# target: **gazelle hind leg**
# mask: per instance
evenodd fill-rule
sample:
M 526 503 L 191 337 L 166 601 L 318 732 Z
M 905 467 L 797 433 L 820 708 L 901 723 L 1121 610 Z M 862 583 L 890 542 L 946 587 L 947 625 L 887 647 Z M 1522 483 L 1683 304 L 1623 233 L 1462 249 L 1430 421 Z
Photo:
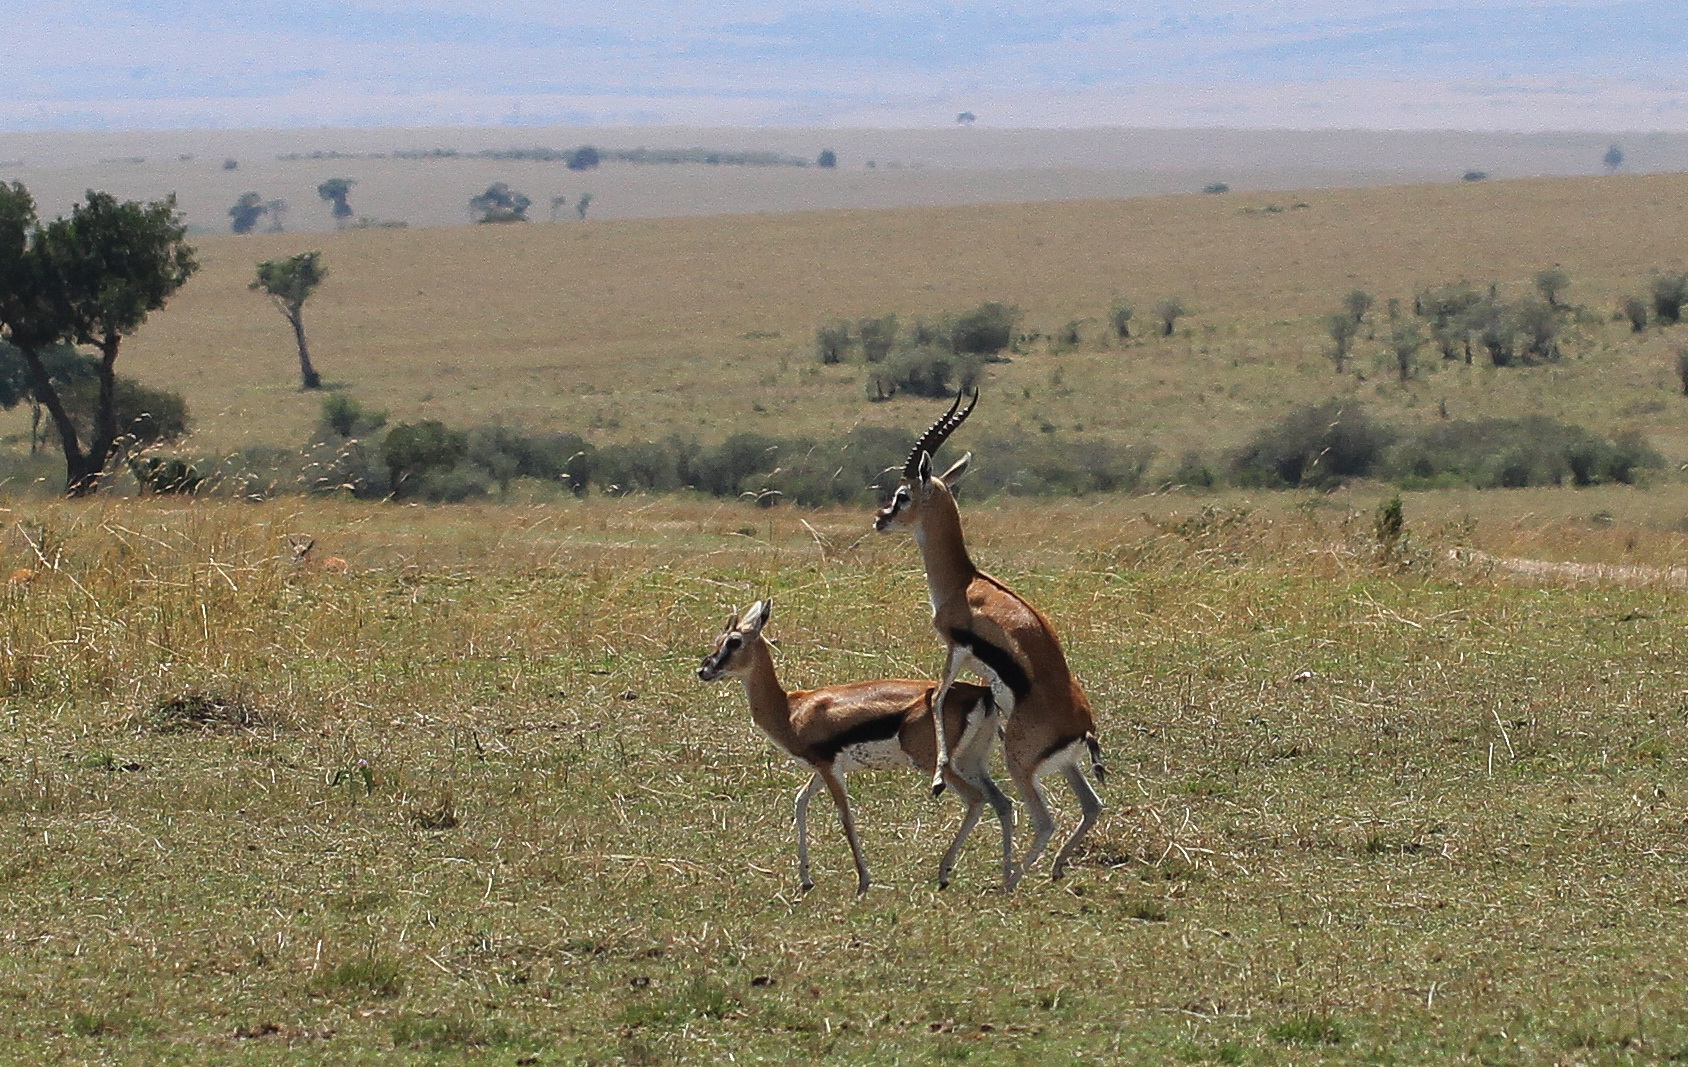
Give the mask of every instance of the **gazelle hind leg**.
M 1052 864 L 1051 879 L 1060 879 L 1075 849 L 1095 824 L 1103 807 L 1102 802 L 1077 765 L 1070 764 L 1063 768 L 1063 773 L 1082 809 L 1081 821 L 1060 850 Z
M 1020 788 L 1022 802 L 1025 806 L 1033 831 L 1033 837 L 1014 877 L 1014 886 L 1030 870 L 1045 849 L 1055 830 L 1055 823 L 1035 773 L 1015 774 L 1016 783 Z
M 828 767 L 817 771 L 817 776 L 822 778 L 836 805 L 845 835 L 850 846 L 858 875 L 858 895 L 866 894 L 871 882 L 871 878 L 850 808 L 847 791 L 842 777 Z
M 820 774 L 816 773 L 796 794 L 794 809 L 794 821 L 796 828 L 798 851 L 798 861 L 801 889 L 806 892 L 814 887 L 810 871 L 807 814 L 810 800 L 825 784 Z
M 956 754 L 951 766 L 951 774 L 982 794 L 997 816 L 1001 831 L 1003 855 L 1003 890 L 1009 890 L 1017 880 L 1013 858 L 1013 814 L 1012 801 L 998 786 L 989 773 L 990 753 L 996 741 L 1001 718 L 993 712 L 971 716 L 956 749 Z

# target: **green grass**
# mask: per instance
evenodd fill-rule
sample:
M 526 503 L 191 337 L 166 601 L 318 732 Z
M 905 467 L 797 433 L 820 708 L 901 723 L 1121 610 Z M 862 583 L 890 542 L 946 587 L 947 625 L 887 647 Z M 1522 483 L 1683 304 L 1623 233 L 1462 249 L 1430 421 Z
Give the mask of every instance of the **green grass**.
M 1631 558 L 1667 560 L 1681 546 L 1643 516 L 1682 507 L 1680 497 L 1609 492 L 1577 505 L 1615 516 L 1597 527 L 1552 518 L 1433 521 L 1446 498 L 1405 496 L 1406 523 L 1419 553 L 1406 567 L 1373 563 L 1370 501 L 1273 509 L 1232 500 L 1227 522 L 1188 523 L 1200 505 L 1143 516 L 1134 503 L 969 509 L 977 556 L 1053 616 L 1098 710 L 1109 773 L 1104 818 L 1068 880 L 998 896 L 987 844 L 973 843 L 947 892 L 933 888 L 936 858 L 958 813 L 902 776 L 859 775 L 852 786 L 878 885 L 861 900 L 830 814 L 816 809 L 816 889 L 798 893 L 788 807 L 801 775 L 767 749 L 734 688 L 701 686 L 691 674 L 727 609 L 771 592 L 787 685 L 931 672 L 938 664 L 912 544 L 860 536 L 864 514 L 768 512 L 670 500 L 477 509 L 120 502 L 14 506 L 0 563 L 19 567 L 45 538 L 58 565 L 5 595 L 0 644 L 0 1062 L 578 1063 L 837 1062 L 1651 1063 L 1688 1048 L 1679 974 L 1686 873 L 1682 597 L 1669 584 L 1520 579 L 1447 560 L 1455 543 L 1504 554 L 1524 544 L 1591 561 L 1633 542 Z M 256 718 L 157 730 L 151 716 L 183 693 L 237 693 Z M 290 566 L 287 535 L 305 533 L 350 563 L 346 573 Z M 837 548 L 824 558 L 801 518 Z

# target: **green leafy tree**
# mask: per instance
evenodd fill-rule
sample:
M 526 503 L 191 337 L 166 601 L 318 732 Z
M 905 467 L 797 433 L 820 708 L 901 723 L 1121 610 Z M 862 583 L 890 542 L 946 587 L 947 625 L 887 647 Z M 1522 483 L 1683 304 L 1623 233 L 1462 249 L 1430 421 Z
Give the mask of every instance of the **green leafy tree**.
M 321 379 L 310 358 L 302 316 L 303 306 L 329 273 L 320 263 L 321 251 L 309 251 L 282 259 L 265 261 L 258 264 L 256 277 L 248 287 L 253 290 L 261 290 L 269 295 L 277 308 L 293 329 L 298 351 L 303 390 L 321 389 Z
M 344 178 L 330 178 L 319 184 L 317 190 L 320 199 L 332 205 L 332 214 L 337 226 L 343 225 L 355 215 L 354 211 L 349 202 L 349 191 L 356 184 L 355 180 Z
M 484 192 L 472 198 L 469 203 L 471 212 L 479 223 L 525 222 L 527 209 L 531 206 L 531 199 L 525 195 L 511 189 L 507 183 L 497 182 L 488 187 Z
M 388 468 L 394 497 L 399 498 L 417 491 L 429 475 L 449 471 L 463 459 L 469 449 L 466 433 L 450 429 L 437 420 L 423 420 L 417 423 L 400 423 L 388 432 L 382 443 L 382 458 Z
M 259 221 L 269 210 L 262 197 L 257 192 L 247 192 L 241 196 L 228 212 L 232 232 L 245 235 L 254 232 Z
M 1609 173 L 1615 173 L 1623 164 L 1625 156 L 1620 146 L 1614 143 L 1607 150 L 1602 159 L 1603 164 Z
M 112 195 L 91 190 L 69 215 L 40 226 L 32 198 L 21 184 L 0 187 L 0 327 L 29 365 L 33 394 L 49 412 L 66 459 L 66 493 L 81 497 L 98 491 L 105 471 L 120 448 L 115 366 L 123 339 L 137 330 L 151 312 L 162 307 L 199 267 L 185 240 L 186 227 L 173 196 L 149 203 L 116 200 Z M 96 347 L 90 417 L 80 429 L 64 393 L 44 360 L 45 349 L 64 341 Z
M 829 148 L 820 152 L 817 158 L 817 165 L 821 168 L 829 169 L 836 168 L 837 164 L 837 157 L 835 152 Z
M 568 169 L 579 171 L 597 168 L 601 163 L 601 154 L 595 146 L 585 145 L 577 148 L 566 157 L 565 164 Z
M 587 213 L 590 205 L 593 199 L 593 194 L 589 192 L 584 192 L 577 198 L 575 208 L 578 218 L 582 221 L 586 220 Z
M 1352 318 L 1357 325 L 1362 324 L 1374 301 L 1370 293 L 1357 289 L 1352 291 L 1343 298 L 1342 304 L 1344 309 Z

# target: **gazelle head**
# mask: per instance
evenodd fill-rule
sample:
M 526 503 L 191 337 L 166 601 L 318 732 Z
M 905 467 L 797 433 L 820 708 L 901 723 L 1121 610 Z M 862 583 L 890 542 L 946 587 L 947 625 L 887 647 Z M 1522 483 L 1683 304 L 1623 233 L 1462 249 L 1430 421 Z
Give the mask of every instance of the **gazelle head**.
M 947 491 L 947 486 L 960 478 L 965 472 L 971 460 L 971 453 L 966 454 L 939 477 L 932 474 L 932 456 L 954 430 L 963 423 L 977 404 L 979 394 L 976 387 L 966 408 L 960 407 L 965 395 L 959 392 L 951 408 L 931 425 L 913 447 L 898 484 L 888 504 L 875 513 L 874 526 L 877 531 L 885 532 L 897 527 L 915 525 L 922 506 L 928 501 L 935 490 Z
M 723 677 L 734 677 L 748 666 L 750 661 L 744 653 L 760 640 L 761 632 L 771 615 L 771 599 L 756 601 L 740 616 L 736 613 L 730 614 L 724 629 L 716 640 L 713 651 L 704 659 L 697 672 L 698 679 L 705 682 L 711 682 Z

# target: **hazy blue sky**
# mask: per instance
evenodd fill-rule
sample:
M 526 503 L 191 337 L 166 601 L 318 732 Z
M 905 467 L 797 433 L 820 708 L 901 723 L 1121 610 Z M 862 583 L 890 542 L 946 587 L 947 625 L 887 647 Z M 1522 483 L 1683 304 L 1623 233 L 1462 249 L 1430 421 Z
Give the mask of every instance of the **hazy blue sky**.
M 995 127 L 1096 125 L 1526 129 L 1688 129 L 1688 4 L 1684 0 L 1415 2 L 1298 0 L 1269 4 L 1214 0 L 1191 6 L 1157 3 L 890 3 L 813 0 L 674 0 L 594 5 L 507 0 L 471 5 L 412 0 L 0 0 L 0 20 L 10 38 L 0 73 L 0 129 L 542 124 L 917 126 L 948 124 L 964 109 Z

